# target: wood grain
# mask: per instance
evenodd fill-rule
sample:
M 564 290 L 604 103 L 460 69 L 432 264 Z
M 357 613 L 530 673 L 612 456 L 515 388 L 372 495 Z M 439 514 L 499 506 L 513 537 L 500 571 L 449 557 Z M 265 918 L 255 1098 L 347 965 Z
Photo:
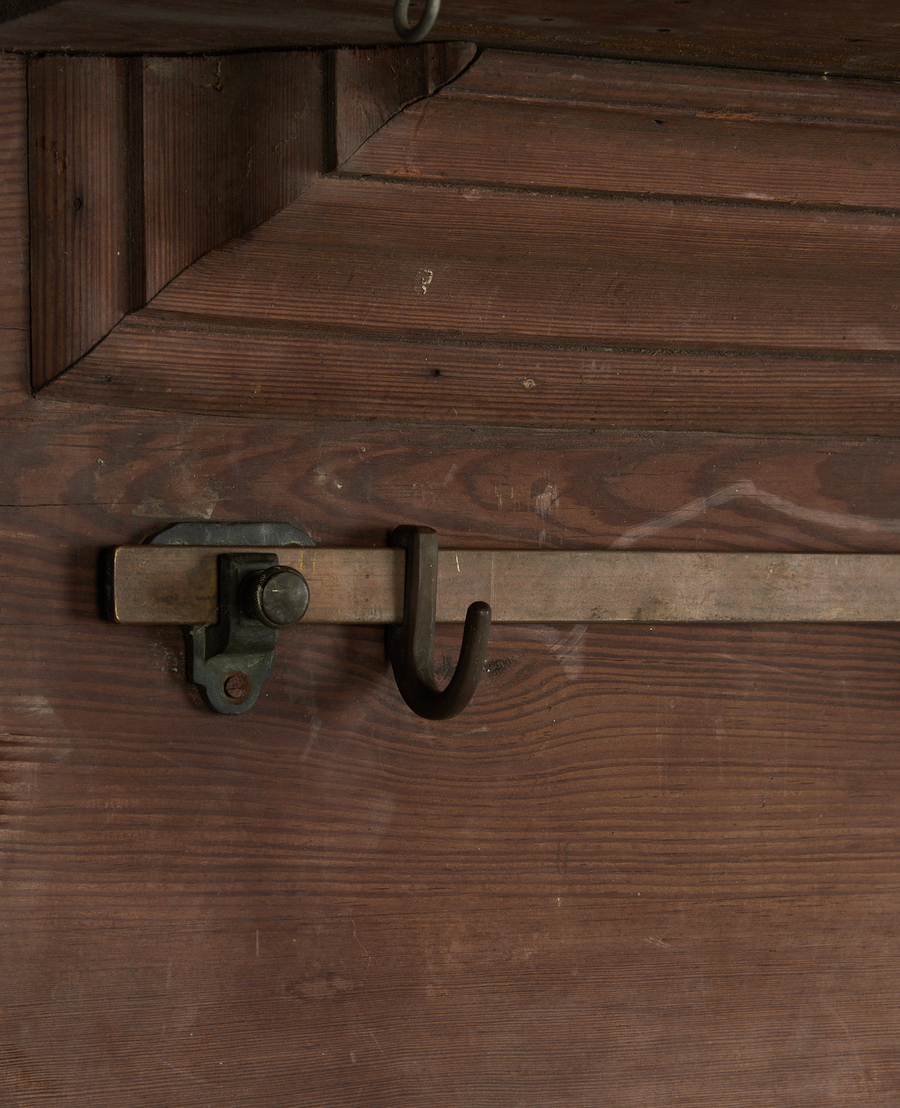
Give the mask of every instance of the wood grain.
M 269 324 L 304 322 L 307 327 L 353 329 L 495 342 L 528 341 L 554 346 L 580 344 L 738 352 L 742 346 L 772 352 L 894 351 L 900 348 L 900 316 L 891 277 L 900 235 L 897 221 L 888 216 L 745 208 L 718 209 L 699 205 L 540 195 L 337 180 L 322 181 L 254 234 L 205 257 L 153 300 L 155 309 L 215 319 L 265 320 Z
M 437 180 L 607 192 L 894 209 L 900 205 L 900 189 L 897 184 L 900 116 L 890 86 L 850 81 L 825 86 L 816 80 L 694 69 L 487 52 L 470 71 L 437 96 L 413 106 L 394 125 L 373 138 L 343 167 L 347 172 Z
M 419 1107 L 665 1105 L 753 1108 L 894 1106 L 900 1091 L 897 920 L 900 651 L 895 627 L 508 627 L 495 629 L 479 696 L 469 713 L 440 726 L 411 717 L 392 684 L 377 630 L 337 628 L 281 636 L 275 672 L 253 714 L 226 720 L 204 710 L 185 681 L 178 629 L 115 627 L 99 618 L 96 568 L 101 550 L 180 519 L 288 519 L 325 544 L 382 546 L 396 522 L 433 524 L 447 546 L 900 551 L 897 439 L 702 435 L 685 423 L 679 433 L 320 420 L 147 412 L 71 401 L 52 387 L 0 420 L 3 556 L 0 566 L 0 844 L 5 965 L 0 980 L 0 1098 L 23 1108 L 59 1103 L 106 1108 L 214 1105 Z M 441 630 L 436 657 L 443 674 L 459 634 Z
M 206 256 L 158 295 L 149 312 L 131 318 L 83 362 L 64 384 L 66 395 L 99 398 L 155 406 L 279 415 L 285 407 L 305 417 L 388 418 L 592 426 L 697 427 L 702 429 L 896 433 L 895 365 L 900 333 L 892 275 L 899 230 L 891 215 L 706 205 L 324 178 L 295 203 L 252 234 Z M 884 400 L 874 411 L 868 391 Z
M 158 57 L 145 59 L 143 71 L 143 118 L 145 193 L 146 285 L 142 304 L 196 258 L 228 239 L 243 234 L 293 201 L 324 168 L 323 108 L 324 86 L 322 52 L 280 52 L 211 57 Z
M 324 51 L 271 52 L 197 57 L 153 57 L 138 59 L 42 58 L 32 63 L 32 202 L 34 255 L 35 383 L 39 387 L 60 374 L 105 335 L 127 310 L 141 306 L 175 275 L 213 247 L 249 231 L 295 199 L 330 163 L 337 151 L 351 151 L 404 102 L 429 93 L 466 63 L 475 48 L 419 46 L 396 51 L 338 52 L 332 68 Z
M 868 0 L 863 6 L 842 0 L 797 0 L 789 6 L 772 0 L 740 0 L 725 7 L 717 0 L 693 0 L 682 5 L 665 0 L 611 0 L 600 9 L 593 0 L 496 0 L 487 9 L 472 0 L 458 0 L 452 12 L 443 12 L 431 40 L 467 41 L 511 49 L 762 69 L 857 75 L 895 79 L 900 48 L 895 7 L 891 0 Z M 324 0 L 311 0 L 300 7 L 288 0 L 270 0 L 250 6 L 202 0 L 156 0 L 151 4 L 130 0 L 66 0 L 43 12 L 35 12 L 1 28 L 0 48 L 32 50 L 70 49 L 126 53 L 239 51 L 307 47 L 397 45 L 390 15 L 379 0 L 347 0 L 338 8 Z
M 477 598 L 489 604 L 491 624 L 602 623 L 900 623 L 900 557 L 881 555 L 615 551 L 588 549 L 570 551 L 443 548 L 436 554 L 436 622 L 463 624 L 470 604 Z M 238 551 L 220 538 L 220 546 L 152 546 L 137 544 L 115 547 L 108 568 L 110 618 L 121 623 L 191 625 L 215 623 L 219 619 L 218 566 L 221 556 Z M 404 621 L 405 552 L 394 548 L 324 547 L 273 547 L 260 542 L 238 548 L 248 552 L 272 551 L 280 565 L 298 570 L 310 589 L 303 624 L 398 624 Z
M 393 118 L 344 164 L 340 176 L 322 180 L 250 236 L 227 243 L 187 270 L 142 312 L 128 318 L 61 383 L 60 396 L 165 409 L 311 418 L 395 418 L 413 421 L 797 433 L 896 434 L 898 317 L 892 277 L 897 246 L 894 97 L 885 87 L 853 81 L 825 88 L 812 80 L 604 62 L 489 53 L 438 94 Z M 335 59 L 336 123 L 350 136 L 374 124 L 403 90 L 391 81 L 389 59 L 347 52 Z M 385 92 L 363 124 L 351 112 L 362 78 Z
M 27 105 L 26 68 L 24 59 L 0 54 L 0 348 L 3 352 L 0 362 L 0 406 L 4 411 L 20 403 L 30 383 L 28 377 L 29 324 L 28 189 L 26 162 L 27 146 Z
M 432 522 L 448 543 L 569 546 L 587 541 L 675 548 L 898 549 L 896 443 L 683 435 L 599 434 L 272 422 L 164 417 L 59 404 L 45 393 L 1 431 L 9 505 L 3 509 L 3 766 L 0 835 L 8 878 L 1 910 L 9 960 L 3 983 L 4 1092 L 22 1104 L 51 1098 L 118 1106 L 136 1098 L 155 1108 L 246 1098 L 266 1107 L 294 1103 L 300 1086 L 335 1107 L 362 1093 L 371 1105 L 593 1103 L 600 1085 L 621 1102 L 750 1105 L 890 1103 L 897 1087 L 896 920 L 898 633 L 889 627 L 497 627 L 476 704 L 456 721 L 438 726 L 410 717 L 393 687 L 376 630 L 336 628 L 282 635 L 274 675 L 252 716 L 224 722 L 201 707 L 185 682 L 179 631 L 110 626 L 96 615 L 97 552 L 175 518 L 289 518 L 323 542 L 381 544 L 393 522 Z M 439 669 L 459 635 L 440 631 Z
M 417 423 L 468 425 L 475 423 L 566 427 L 676 429 L 687 426 L 722 431 L 896 435 L 898 426 L 898 365 L 893 356 L 795 357 L 737 354 L 725 356 L 667 351 L 639 353 L 589 345 L 567 350 L 524 344 L 472 344 L 415 337 L 397 339 L 311 332 L 301 327 L 220 323 L 148 309 L 128 317 L 72 371 L 53 385 L 55 396 L 94 403 L 133 405 L 152 409 L 281 418 L 287 413 L 306 420 L 394 418 Z
M 28 307 L 26 285 L 28 270 L 26 143 L 25 114 L 26 110 L 25 64 L 23 59 L 0 54 L 0 318 L 3 328 L 25 330 L 28 325 Z
M 515 98 L 524 101 L 567 103 L 609 108 L 659 107 L 704 118 L 716 111 L 724 115 L 747 115 L 760 119 L 811 120 L 846 122 L 897 123 L 896 99 L 891 82 L 846 79 L 834 80 L 813 76 L 690 65 L 635 63 L 596 58 L 487 49 L 480 52 L 477 62 L 442 92 L 441 99 Z
M 36 387 L 43 385 L 97 343 L 126 312 L 139 304 L 135 287 L 135 269 L 140 257 L 133 252 L 132 191 L 141 164 L 130 133 L 129 90 L 135 75 L 135 64 L 120 58 L 46 56 L 29 61 L 32 349 L 32 379 Z
M 371 49 L 341 49 L 331 52 L 333 90 L 331 94 L 333 105 L 333 153 L 329 167 L 339 166 L 396 113 L 411 102 L 430 95 L 439 87 L 457 76 L 475 57 L 477 47 L 468 43 L 425 44 L 418 46 Z

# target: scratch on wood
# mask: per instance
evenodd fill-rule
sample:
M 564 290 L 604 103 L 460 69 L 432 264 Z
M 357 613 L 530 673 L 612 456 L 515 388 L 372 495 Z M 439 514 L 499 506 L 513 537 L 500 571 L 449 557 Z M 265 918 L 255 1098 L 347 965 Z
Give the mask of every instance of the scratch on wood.
M 626 531 L 610 544 L 609 550 L 627 548 L 659 532 L 693 520 L 710 508 L 720 507 L 736 499 L 752 499 L 781 514 L 805 522 L 836 528 L 873 533 L 883 532 L 900 533 L 900 520 L 875 518 L 847 513 L 804 507 L 777 495 L 757 488 L 753 480 L 742 480 L 704 497 L 700 497 L 675 510 Z
M 365 980 L 372 962 L 372 957 L 361 942 L 358 936 L 355 922 L 352 915 L 352 908 L 349 914 L 349 916 L 352 927 L 354 939 L 368 960 L 366 969 L 364 973 L 363 981 Z

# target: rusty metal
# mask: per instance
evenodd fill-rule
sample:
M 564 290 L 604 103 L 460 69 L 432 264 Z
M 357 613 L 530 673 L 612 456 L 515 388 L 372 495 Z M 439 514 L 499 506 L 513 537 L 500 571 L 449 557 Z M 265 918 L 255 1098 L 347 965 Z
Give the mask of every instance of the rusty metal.
M 491 605 L 494 623 L 637 622 L 816 622 L 861 623 L 900 621 L 900 556 L 889 554 L 832 554 L 441 550 L 438 559 L 436 622 L 463 622 L 471 597 L 481 596 Z M 252 549 L 242 546 L 119 546 L 112 555 L 110 614 L 118 623 L 203 624 L 217 619 L 216 568 L 219 553 Z M 288 548 L 264 545 L 253 549 L 275 555 L 279 564 L 300 571 L 311 589 L 305 624 L 395 624 L 403 621 L 404 553 L 402 549 Z
M 481 600 L 470 604 L 467 610 L 458 664 L 449 682 L 443 690 L 438 689 L 434 676 L 435 619 L 437 600 L 438 538 L 432 528 L 401 527 L 392 532 L 392 545 L 405 551 L 405 578 L 402 623 L 388 627 L 386 635 L 386 648 L 398 688 L 408 706 L 417 714 L 425 718 L 437 720 L 451 718 L 463 710 L 472 699 L 484 667 L 491 620 L 491 608 Z
M 279 628 L 298 622 L 305 612 L 309 595 L 306 583 L 296 569 L 279 565 L 277 554 L 252 548 L 236 549 L 236 544 L 292 543 L 279 549 L 292 549 L 312 543 L 308 536 L 285 524 L 222 524 L 194 522 L 176 525 L 155 536 L 143 549 L 161 555 L 170 550 L 188 549 L 215 550 L 212 561 L 204 564 L 205 576 L 211 570 L 214 601 L 209 617 L 181 619 L 185 634 L 188 678 L 195 683 L 208 706 L 222 714 L 234 715 L 248 712 L 259 697 L 263 683 L 272 673 Z M 113 556 L 113 575 L 109 584 L 113 609 L 116 603 L 115 552 Z M 215 548 L 192 545 L 206 542 L 214 542 Z

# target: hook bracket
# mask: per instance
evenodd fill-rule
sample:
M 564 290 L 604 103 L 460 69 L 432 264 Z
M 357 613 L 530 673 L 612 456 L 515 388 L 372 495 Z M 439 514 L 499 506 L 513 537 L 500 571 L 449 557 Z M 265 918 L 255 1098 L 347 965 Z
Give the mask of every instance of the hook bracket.
M 390 543 L 406 550 L 403 619 L 402 624 L 389 626 L 386 633 L 386 648 L 398 688 L 407 705 L 417 714 L 425 718 L 437 720 L 451 718 L 467 707 L 475 692 L 484 667 L 491 621 L 491 609 L 487 603 L 478 600 L 469 606 L 466 616 L 459 659 L 456 669 L 446 688 L 440 690 L 435 682 L 434 667 L 438 554 L 437 532 L 432 528 L 403 526 L 394 530 Z

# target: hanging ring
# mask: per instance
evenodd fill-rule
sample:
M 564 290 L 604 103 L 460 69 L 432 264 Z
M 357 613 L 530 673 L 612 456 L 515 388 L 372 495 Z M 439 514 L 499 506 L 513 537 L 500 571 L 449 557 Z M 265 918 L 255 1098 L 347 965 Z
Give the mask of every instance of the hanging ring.
M 432 29 L 438 16 L 440 5 L 440 0 L 426 0 L 425 10 L 417 24 L 411 26 L 408 16 L 410 0 L 395 0 L 393 20 L 396 32 L 400 38 L 407 42 L 414 43 L 422 41 Z
M 434 658 L 438 549 L 437 535 L 434 529 L 405 526 L 394 529 L 391 544 L 406 549 L 403 624 L 388 627 L 386 635 L 386 648 L 400 693 L 410 708 L 423 718 L 439 720 L 454 717 L 466 707 L 474 694 L 484 667 L 491 621 L 491 608 L 486 602 L 476 602 L 468 606 L 459 660 L 453 676 L 445 689 L 439 691 L 434 678 Z

